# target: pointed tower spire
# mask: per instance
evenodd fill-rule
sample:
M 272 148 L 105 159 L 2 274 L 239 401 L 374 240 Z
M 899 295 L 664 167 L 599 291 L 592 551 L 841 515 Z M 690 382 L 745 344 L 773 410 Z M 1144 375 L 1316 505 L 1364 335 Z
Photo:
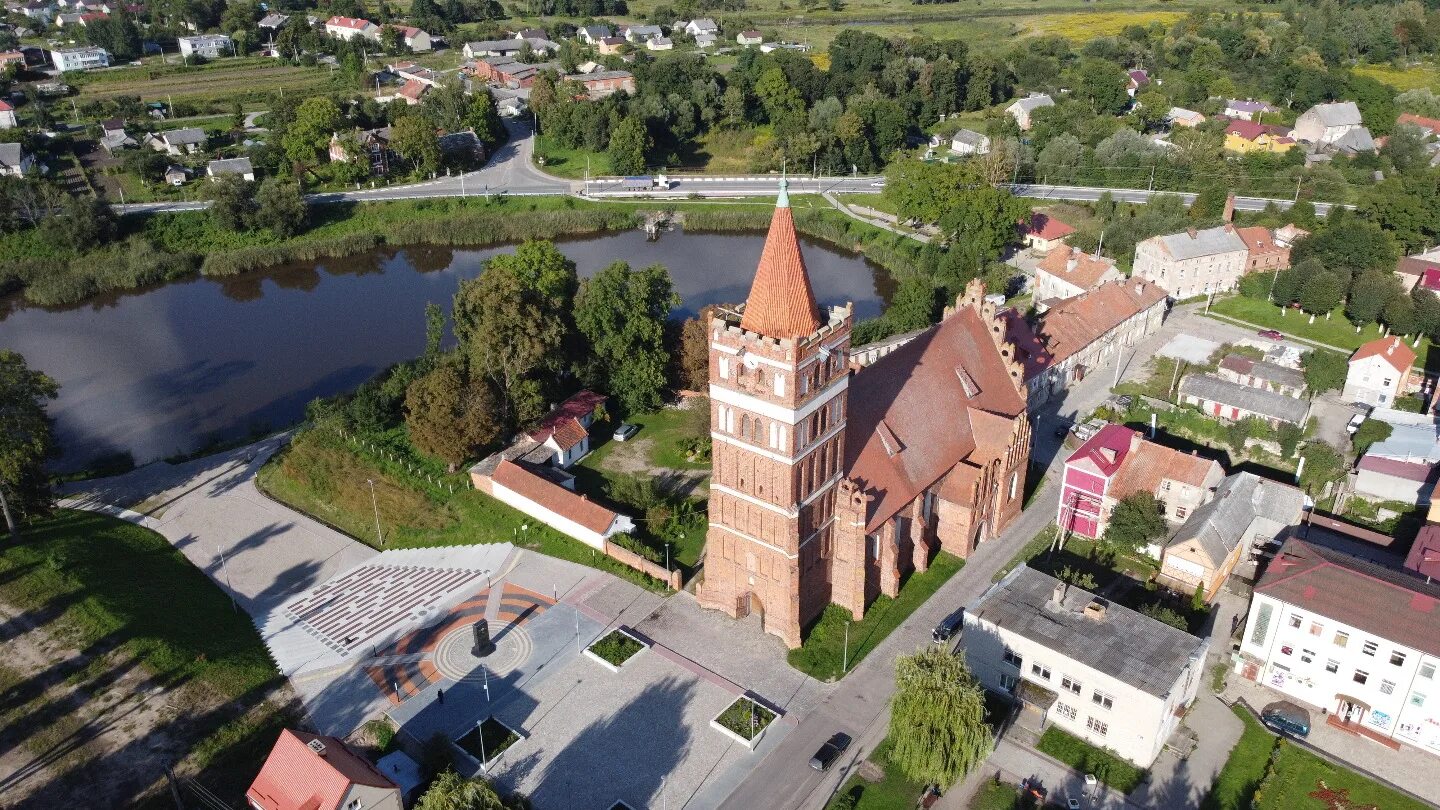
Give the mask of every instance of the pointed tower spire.
M 799 245 L 787 191 L 788 182 L 782 179 L 768 234 L 741 321 L 741 328 L 773 338 L 793 339 L 813 334 L 821 325 L 818 308 Z

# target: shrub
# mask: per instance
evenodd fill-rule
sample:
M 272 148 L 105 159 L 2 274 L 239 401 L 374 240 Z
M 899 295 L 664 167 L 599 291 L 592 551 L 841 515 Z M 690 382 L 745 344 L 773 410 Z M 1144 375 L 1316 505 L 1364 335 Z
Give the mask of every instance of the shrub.
M 1093 774 L 1102 782 L 1124 793 L 1130 793 L 1145 776 L 1146 771 L 1116 755 L 1112 752 L 1095 747 L 1055 726 L 1051 726 L 1043 734 L 1037 746 L 1039 750 L 1071 766 L 1080 772 Z
M 643 649 L 643 645 L 633 638 L 617 629 L 611 632 L 594 643 L 588 648 L 591 652 L 614 666 L 620 666 Z

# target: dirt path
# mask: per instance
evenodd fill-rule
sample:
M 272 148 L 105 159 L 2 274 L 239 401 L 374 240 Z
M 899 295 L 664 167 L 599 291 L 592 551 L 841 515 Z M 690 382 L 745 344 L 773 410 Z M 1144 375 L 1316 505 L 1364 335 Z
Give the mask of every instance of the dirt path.
M 651 460 L 653 453 L 653 439 L 641 437 L 616 445 L 606 456 L 603 464 L 606 469 L 626 474 L 639 474 L 652 476 L 666 492 L 699 498 L 708 497 L 708 481 L 710 474 L 708 470 L 682 470 L 656 465 Z
M 224 703 L 209 687 L 195 683 L 169 688 L 156 684 L 132 656 L 101 643 L 83 651 L 75 649 L 55 627 L 0 601 L 0 640 L 5 654 L 0 659 L 0 808 L 120 807 L 163 786 L 163 768 L 181 762 L 199 740 L 215 729 L 194 727 L 187 719 L 206 717 L 211 724 Z

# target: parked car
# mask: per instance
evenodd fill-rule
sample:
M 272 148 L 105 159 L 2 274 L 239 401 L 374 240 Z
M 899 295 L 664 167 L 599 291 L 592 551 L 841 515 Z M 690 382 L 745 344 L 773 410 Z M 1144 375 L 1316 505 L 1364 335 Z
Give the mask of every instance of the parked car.
M 879 188 L 883 188 L 887 185 L 885 180 L 880 180 L 870 183 L 871 187 Z
M 932 642 L 939 644 L 947 643 L 958 632 L 963 625 L 964 617 L 964 608 L 941 621 L 932 632 Z
M 1347 424 L 1346 430 L 1352 436 L 1357 433 L 1360 427 L 1366 420 L 1366 415 L 1362 414 L 1354 414 Z
M 1308 711 L 1289 701 L 1278 701 L 1265 706 L 1261 713 L 1261 720 L 1266 726 L 1280 734 L 1301 738 L 1307 737 L 1310 727 L 1310 719 Z
M 1257 331 L 1258 336 L 1278 341 L 1285 339 L 1283 333 L 1273 329 L 1266 329 Z
M 634 436 L 640 428 L 639 425 L 631 423 L 623 423 L 618 426 L 614 432 L 613 437 L 615 441 L 623 442 Z
M 833 763 L 850 745 L 852 740 L 849 735 L 842 733 L 837 733 L 824 743 L 810 760 L 810 766 L 819 771 L 826 771 Z

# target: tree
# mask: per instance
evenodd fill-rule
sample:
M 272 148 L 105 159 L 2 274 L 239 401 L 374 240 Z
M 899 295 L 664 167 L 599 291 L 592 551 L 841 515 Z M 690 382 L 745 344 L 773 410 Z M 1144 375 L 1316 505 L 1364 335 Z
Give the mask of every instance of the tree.
M 478 449 L 495 441 L 500 435 L 500 425 L 496 419 L 494 399 L 488 386 L 483 380 L 469 380 L 459 362 L 443 363 L 412 382 L 406 390 L 405 405 L 405 421 L 410 439 L 421 451 L 445 461 L 450 472 L 454 472 L 460 463 L 471 457 Z
M 1299 299 L 1302 309 L 1313 316 L 1330 313 L 1342 302 L 1347 283 L 1335 273 L 1323 272 L 1305 281 L 1300 291 Z
M 112 211 L 105 202 L 91 196 L 65 195 L 60 202 L 58 215 L 51 214 L 49 210 L 43 212 L 44 233 L 50 241 L 81 251 L 88 250 L 108 242 L 115 236 L 116 224 Z
M 1077 86 L 1077 92 L 1080 97 L 1089 103 L 1093 112 L 1104 115 L 1116 115 L 1123 111 L 1130 101 L 1126 88 L 1126 75 L 1117 64 L 1098 59 L 1083 59 L 1080 65 Z
M 507 805 L 487 782 L 481 779 L 467 780 L 453 770 L 447 769 L 437 777 L 415 805 L 415 810 L 506 810 Z
M 1039 152 L 1036 165 L 1036 173 L 1043 182 L 1064 183 L 1072 179 L 1082 160 L 1084 153 L 1084 147 L 1076 137 L 1069 133 L 1063 133 L 1051 139 Z
M 50 456 L 52 448 L 51 422 L 45 410 L 45 401 L 56 398 L 58 385 L 43 373 L 29 369 L 23 357 L 12 351 L 0 350 L 0 509 L 12 538 L 18 535 L 20 521 L 29 515 L 43 514 L 50 506 L 49 480 L 43 468 L 44 461 Z
M 1415 304 L 1409 296 L 1402 295 L 1391 299 L 1386 305 L 1382 314 L 1383 319 L 1392 332 L 1401 335 L 1410 335 L 1419 331 L 1419 321 Z
M 255 210 L 252 183 L 243 179 L 240 175 L 224 175 L 214 180 L 204 191 L 211 202 L 209 214 L 218 229 L 228 231 L 241 231 L 250 229 Z
M 1220 218 L 1223 214 L 1229 192 L 1221 182 L 1211 182 L 1203 185 L 1190 207 L 1189 212 L 1191 218 L 1198 221 L 1214 220 Z
M 339 125 L 341 112 L 332 100 L 322 96 L 315 96 L 306 99 L 296 108 L 294 118 L 285 127 L 280 142 L 287 157 L 297 165 L 308 166 L 316 162 L 321 151 L 327 147 L 330 138 Z
M 507 141 L 508 133 L 500 117 L 493 98 L 489 93 L 478 93 L 473 95 L 465 123 L 475 131 L 476 135 L 493 154 L 495 147 Z
M 1399 281 L 1392 273 L 1380 271 L 1367 271 L 1360 274 L 1352 284 L 1347 300 L 1346 311 L 1347 318 L 1358 327 L 1375 322 L 1392 299 L 1403 296 L 1403 289 Z
M 1386 440 L 1392 435 L 1393 427 L 1388 423 L 1378 419 L 1366 419 L 1361 424 L 1352 437 L 1352 445 L 1357 457 L 1364 455 L 1373 444 Z
M 655 264 L 638 271 L 618 260 L 581 284 L 575 298 L 574 317 L 578 330 L 589 343 L 598 373 L 608 391 L 631 413 L 653 410 L 661 405 L 661 396 L 665 387 L 668 356 L 664 342 L 665 325 L 669 311 L 681 302 L 664 265 Z
M 1341 480 L 1345 472 L 1344 456 L 1333 446 L 1325 442 L 1312 440 L 1307 443 L 1301 455 L 1305 462 L 1305 466 L 1301 474 L 1300 484 L 1309 491 L 1314 487 Z
M 304 198 L 300 191 L 298 184 L 283 182 L 275 178 L 269 178 L 262 182 L 256 195 L 256 206 L 252 219 L 255 226 L 267 229 L 282 239 L 292 237 L 304 229 L 308 211 Z
M 677 387 L 693 391 L 704 391 L 708 389 L 709 375 L 709 325 L 714 313 L 714 306 L 710 305 L 702 308 L 696 317 L 687 319 L 681 328 L 680 347 L 677 360 L 676 379 Z
M 639 175 L 645 171 L 647 154 L 653 146 L 653 142 L 643 121 L 635 117 L 626 117 L 620 121 L 611 134 L 609 149 L 612 170 L 618 175 Z
M 443 310 L 439 305 L 432 302 L 427 302 L 424 313 L 425 327 L 425 347 L 423 357 L 427 362 L 433 365 L 440 357 L 445 330 L 446 322 Z
M 1343 387 L 1348 371 L 1348 358 L 1340 353 L 1324 350 L 1313 350 L 1305 353 L 1302 359 L 1306 384 L 1313 396 L 1333 390 L 1339 390 Z
M 1289 423 L 1282 423 L 1276 431 L 1276 440 L 1280 447 L 1282 457 L 1287 458 L 1293 457 L 1297 448 L 1304 435 L 1304 430 L 1301 426 Z
M 991 751 L 993 742 L 991 729 L 984 722 L 985 709 L 984 692 L 962 658 L 936 647 L 898 658 L 896 665 L 896 691 L 892 699 L 889 738 L 894 743 L 889 757 L 906 777 L 917 783 L 952 785 L 985 759 Z
M 394 123 L 391 128 L 391 146 L 397 154 L 411 163 L 412 168 L 423 173 L 429 173 L 438 169 L 441 157 L 438 138 L 434 128 L 426 119 L 418 115 L 406 115 Z
M 1164 535 L 1166 531 L 1163 506 L 1153 493 L 1144 491 L 1128 495 L 1118 501 L 1112 511 L 1103 539 L 1106 543 L 1137 550 L 1151 540 Z
M 1182 615 L 1173 609 L 1158 603 L 1153 603 L 1143 607 L 1140 612 L 1144 615 L 1180 630 L 1188 632 L 1188 623 Z M 1201 593 L 1203 594 L 1203 587 Z

